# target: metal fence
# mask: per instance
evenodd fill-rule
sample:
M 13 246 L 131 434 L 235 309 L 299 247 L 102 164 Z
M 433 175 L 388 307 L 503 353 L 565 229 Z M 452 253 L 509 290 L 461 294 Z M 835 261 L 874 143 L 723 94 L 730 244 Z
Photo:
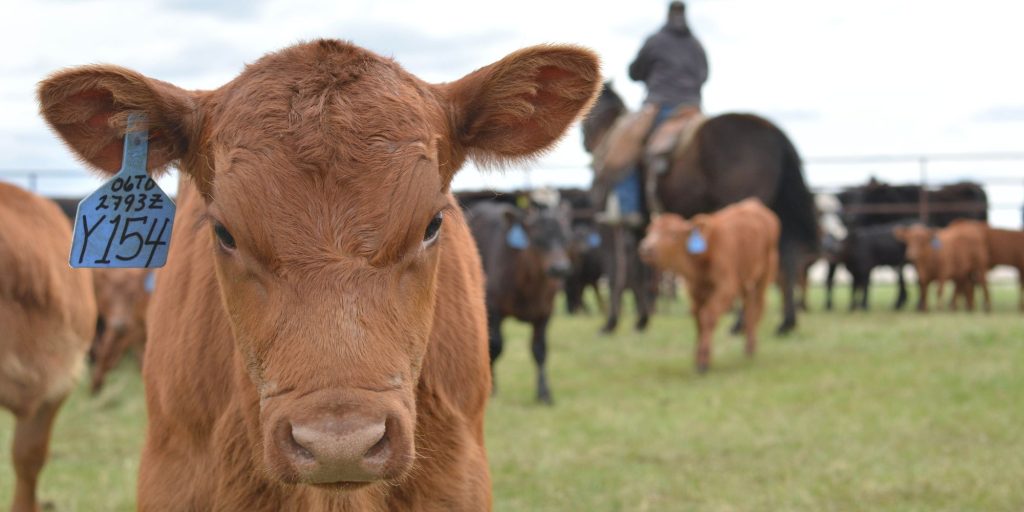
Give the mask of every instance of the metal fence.
M 991 152 L 985 153 L 881 155 L 810 157 L 804 159 L 806 178 L 815 193 L 834 193 L 846 187 L 865 184 L 871 177 L 890 184 L 915 184 L 927 189 L 962 181 L 970 181 L 980 184 L 987 194 L 990 222 L 1001 227 L 1021 228 L 1024 215 L 1024 152 Z M 521 190 L 544 186 L 589 188 L 591 174 L 586 163 L 554 164 L 542 162 L 529 169 L 509 170 L 498 173 L 461 173 L 452 187 L 463 190 L 474 189 Z M 14 182 L 29 189 L 51 197 L 82 197 L 98 186 L 102 179 L 84 170 L 44 170 L 28 169 L 0 170 L 0 180 Z M 161 186 L 171 193 L 176 187 L 174 176 L 161 179 Z M 952 204 L 944 208 L 971 209 L 974 204 Z M 926 214 L 928 206 L 923 203 L 914 208 Z M 908 206 L 883 207 L 902 210 Z M 471 179 L 460 182 L 459 177 Z

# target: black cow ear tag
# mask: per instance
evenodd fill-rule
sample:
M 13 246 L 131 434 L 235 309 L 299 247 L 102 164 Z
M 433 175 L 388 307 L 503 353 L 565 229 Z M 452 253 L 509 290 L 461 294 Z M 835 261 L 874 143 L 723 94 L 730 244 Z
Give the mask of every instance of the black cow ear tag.
M 148 144 L 148 124 L 144 113 L 131 113 L 128 119 L 128 127 L 124 142 L 123 164 L 119 172 L 92 194 L 80 202 L 77 210 L 69 263 L 71 267 L 110 268 L 156 268 L 165 266 L 175 213 L 175 205 L 169 197 L 146 172 Z

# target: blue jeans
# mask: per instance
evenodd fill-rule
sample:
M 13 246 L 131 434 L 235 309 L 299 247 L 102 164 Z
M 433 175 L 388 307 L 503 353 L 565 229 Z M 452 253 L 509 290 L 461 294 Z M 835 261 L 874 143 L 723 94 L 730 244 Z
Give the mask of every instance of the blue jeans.
M 622 214 L 627 215 L 633 213 L 642 213 L 642 206 L 643 186 L 641 180 L 640 173 L 638 168 L 633 168 L 624 179 L 620 181 L 614 186 L 613 191 L 619 201 Z M 664 105 L 659 108 L 650 130 L 652 132 L 664 122 L 677 107 L 677 105 Z

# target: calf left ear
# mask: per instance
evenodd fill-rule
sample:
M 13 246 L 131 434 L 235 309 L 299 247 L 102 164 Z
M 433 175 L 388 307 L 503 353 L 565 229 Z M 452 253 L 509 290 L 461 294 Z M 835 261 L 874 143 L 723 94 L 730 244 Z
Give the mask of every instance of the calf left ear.
M 533 155 L 548 148 L 562 136 L 571 123 L 588 111 L 601 86 L 598 56 L 590 51 L 577 46 L 532 46 L 513 53 L 497 62 L 473 72 L 457 81 L 441 86 L 442 94 L 446 99 L 453 132 L 452 142 L 458 156 L 468 156 L 482 164 L 504 164 Z

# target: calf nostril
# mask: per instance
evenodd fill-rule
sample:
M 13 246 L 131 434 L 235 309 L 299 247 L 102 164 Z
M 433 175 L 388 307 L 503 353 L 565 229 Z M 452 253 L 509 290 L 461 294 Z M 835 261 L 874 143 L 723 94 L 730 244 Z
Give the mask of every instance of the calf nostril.
M 291 450 L 293 456 L 299 460 L 310 461 L 314 461 L 315 457 L 313 453 L 297 439 L 296 439 L 295 426 L 291 425 L 287 432 L 287 440 L 286 444 Z
M 370 459 L 385 458 L 389 455 L 390 449 L 390 444 L 389 437 L 385 427 L 385 430 L 382 434 L 380 439 L 363 454 L 363 458 L 368 460 Z

